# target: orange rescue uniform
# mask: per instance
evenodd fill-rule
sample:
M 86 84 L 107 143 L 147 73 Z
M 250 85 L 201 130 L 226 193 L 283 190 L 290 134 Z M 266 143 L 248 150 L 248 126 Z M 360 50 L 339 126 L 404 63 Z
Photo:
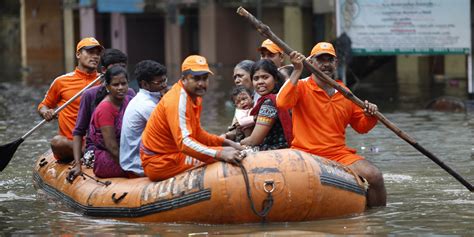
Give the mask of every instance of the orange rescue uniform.
M 356 154 L 356 150 L 345 145 L 345 130 L 348 124 L 359 133 L 366 133 L 372 129 L 377 123 L 377 118 L 372 116 L 366 116 L 363 110 L 352 102 L 344 97 L 341 93 L 337 92 L 330 98 L 324 90 L 319 87 L 312 77 L 314 76 L 297 81 L 299 82 L 295 86 L 288 80 L 277 95 L 277 106 L 281 108 L 292 109 L 293 132 L 294 138 L 291 145 L 291 148 L 299 149 L 310 153 L 336 161 L 345 165 L 349 165 L 364 158 Z M 346 88 L 340 80 L 336 81 L 342 86 Z
M 58 77 L 55 79 L 46 93 L 44 100 L 38 105 L 38 112 L 44 105 L 51 109 L 59 107 L 65 103 L 85 87 L 98 77 L 98 73 L 96 72 L 89 74 L 76 68 L 74 71 Z M 59 112 L 58 119 L 59 135 L 65 136 L 67 139 L 72 140 L 72 132 L 74 128 L 80 103 L 80 97 L 79 97 Z
M 214 159 L 222 148 L 213 146 L 222 146 L 224 138 L 208 133 L 200 126 L 200 117 L 202 109 L 202 98 L 198 97 L 195 103 L 184 89 L 181 80 L 166 93 L 157 106 L 152 112 L 142 135 L 142 142 L 140 148 L 140 155 L 145 174 L 150 180 L 155 181 L 164 180 L 191 168 L 204 163 L 214 163 Z

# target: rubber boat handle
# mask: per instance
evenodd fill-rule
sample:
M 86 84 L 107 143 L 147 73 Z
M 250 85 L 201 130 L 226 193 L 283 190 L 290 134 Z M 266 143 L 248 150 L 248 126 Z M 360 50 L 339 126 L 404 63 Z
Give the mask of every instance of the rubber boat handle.
M 119 203 L 122 199 L 123 200 L 128 193 L 129 192 L 124 192 L 120 197 L 116 198 L 116 193 L 113 193 L 111 197 L 111 198 L 115 204 Z

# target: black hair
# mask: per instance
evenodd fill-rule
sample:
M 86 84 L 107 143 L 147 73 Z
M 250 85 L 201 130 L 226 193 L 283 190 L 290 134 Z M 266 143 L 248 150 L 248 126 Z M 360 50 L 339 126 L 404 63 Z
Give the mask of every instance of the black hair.
M 140 88 L 141 88 L 141 81 L 151 82 L 152 81 L 154 77 L 166 75 L 167 71 L 165 66 L 155 61 L 151 60 L 143 60 L 136 64 L 134 72 L 134 77 L 137 81 Z
M 252 66 L 255 62 L 251 60 L 244 60 L 242 61 L 237 64 L 236 64 L 235 68 L 239 68 L 244 70 L 250 73 Z
M 128 59 L 126 54 L 125 54 L 121 51 L 117 49 L 111 48 L 109 48 L 104 50 L 100 60 L 100 66 L 106 68 L 110 65 L 112 64 L 123 63 L 127 64 Z
M 235 87 L 234 87 L 231 93 L 231 99 L 235 104 L 235 100 L 234 100 L 236 96 L 237 96 L 241 93 L 247 93 L 250 97 L 251 99 L 253 95 L 253 93 L 251 91 L 243 86 L 237 86 Z
M 96 95 L 96 98 L 93 105 L 97 106 L 109 93 L 107 90 L 106 86 L 109 85 L 113 77 L 122 74 L 124 74 L 128 82 L 128 74 L 125 68 L 122 67 L 118 65 L 115 65 L 108 69 L 104 75 L 104 79 L 105 85 L 100 88 Z
M 272 92 L 274 94 L 278 93 L 279 89 L 283 86 L 284 80 L 284 76 L 279 72 L 277 67 L 271 60 L 267 59 L 263 59 L 258 61 L 252 66 L 250 74 L 251 76 L 252 81 L 253 81 L 253 77 L 256 72 L 261 69 L 273 76 L 273 77 L 275 81 L 275 87 Z

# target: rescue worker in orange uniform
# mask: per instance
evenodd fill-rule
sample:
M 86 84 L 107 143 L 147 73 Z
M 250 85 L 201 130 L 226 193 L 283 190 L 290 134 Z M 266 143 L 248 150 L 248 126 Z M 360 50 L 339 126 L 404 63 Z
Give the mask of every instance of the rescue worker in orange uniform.
M 167 179 L 203 163 L 209 164 L 218 160 L 235 164 L 245 157 L 245 154 L 240 152 L 243 148 L 239 144 L 227 139 L 208 133 L 201 127 L 200 122 L 202 107 L 202 96 L 206 93 L 209 75 L 212 74 L 204 57 L 197 55 L 191 55 L 182 62 L 182 78 L 165 94 L 151 114 L 143 133 L 140 149 L 140 156 L 145 175 L 152 181 L 158 181 Z
M 80 97 L 75 100 L 62 110 L 58 115 L 54 115 L 54 110 L 65 103 L 98 77 L 97 69 L 100 59 L 100 55 L 104 48 L 100 44 L 95 38 L 89 37 L 83 39 L 77 44 L 76 51 L 76 56 L 78 64 L 74 71 L 58 77 L 53 81 L 48 90 L 43 101 L 38 106 L 38 112 L 41 117 L 48 121 L 58 118 L 59 134 L 54 137 L 51 141 L 51 148 L 56 159 L 61 161 L 68 162 L 73 160 L 73 140 L 72 132 L 74 128 L 80 103 Z
M 293 129 L 294 138 L 290 148 L 297 149 L 339 162 L 349 167 L 368 181 L 370 185 L 367 195 L 367 205 L 370 207 L 386 205 L 386 192 L 382 174 L 379 169 L 370 162 L 356 154 L 356 150 L 345 145 L 345 129 L 349 125 L 359 133 L 367 133 L 377 124 L 377 118 L 373 116 L 378 110 L 376 105 L 365 101 L 365 108 L 362 109 L 341 94 L 328 84 L 314 75 L 304 79 L 299 80 L 303 67 L 302 62 L 306 58 L 301 54 L 295 51 L 290 54 L 290 58 L 295 66 L 295 70 L 277 95 L 277 106 L 281 108 L 292 109 Z M 310 63 L 341 85 L 347 89 L 343 82 L 335 79 L 337 61 L 335 49 L 331 43 L 321 42 L 314 46 L 308 59 Z

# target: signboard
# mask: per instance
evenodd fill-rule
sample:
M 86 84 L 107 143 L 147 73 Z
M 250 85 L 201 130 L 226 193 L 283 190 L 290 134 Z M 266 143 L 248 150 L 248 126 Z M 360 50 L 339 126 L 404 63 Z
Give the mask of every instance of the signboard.
M 144 7 L 145 5 L 144 0 L 97 0 L 97 11 L 100 12 L 105 13 L 103 12 L 112 13 L 140 13 L 144 12 Z
M 338 0 L 336 8 L 338 36 L 344 32 L 351 38 L 353 53 L 359 55 L 383 55 L 406 54 L 469 54 L 471 46 L 470 5 L 470 0 Z

